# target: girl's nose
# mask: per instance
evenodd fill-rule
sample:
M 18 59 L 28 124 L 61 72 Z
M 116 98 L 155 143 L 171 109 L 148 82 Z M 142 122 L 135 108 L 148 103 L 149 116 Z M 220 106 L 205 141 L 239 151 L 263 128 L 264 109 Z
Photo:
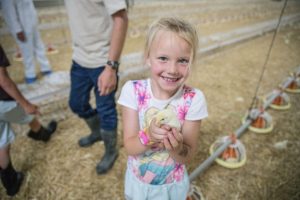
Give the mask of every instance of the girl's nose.
M 177 68 L 176 63 L 171 62 L 169 66 L 168 73 L 173 74 L 177 74 L 178 72 Z

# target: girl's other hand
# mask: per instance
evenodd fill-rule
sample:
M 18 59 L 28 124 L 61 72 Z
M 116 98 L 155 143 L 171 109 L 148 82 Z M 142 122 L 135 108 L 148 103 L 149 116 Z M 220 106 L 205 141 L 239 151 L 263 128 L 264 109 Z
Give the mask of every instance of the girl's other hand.
M 164 138 L 164 145 L 166 150 L 171 151 L 180 152 L 182 148 L 183 144 L 183 137 L 182 133 L 179 132 L 176 128 L 172 128 L 170 132 L 169 131 L 166 138 Z

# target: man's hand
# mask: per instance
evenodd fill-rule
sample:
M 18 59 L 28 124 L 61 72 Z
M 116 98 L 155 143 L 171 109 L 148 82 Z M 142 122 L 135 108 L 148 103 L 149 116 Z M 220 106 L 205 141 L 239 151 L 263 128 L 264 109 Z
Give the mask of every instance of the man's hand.
M 21 42 L 25 42 L 26 41 L 26 37 L 24 32 L 22 31 L 20 32 L 19 32 L 16 34 L 19 41 L 20 40 Z
M 99 95 L 102 96 L 108 95 L 110 93 L 114 90 L 116 89 L 117 83 L 117 75 L 116 71 L 109 66 L 106 66 L 104 70 L 98 78 L 98 87 Z

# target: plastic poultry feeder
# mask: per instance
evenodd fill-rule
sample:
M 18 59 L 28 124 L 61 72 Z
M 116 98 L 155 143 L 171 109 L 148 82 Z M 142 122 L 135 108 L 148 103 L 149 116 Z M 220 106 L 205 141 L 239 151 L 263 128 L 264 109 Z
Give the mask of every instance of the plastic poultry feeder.
M 291 93 L 300 93 L 300 77 L 297 77 L 295 73 L 294 76 L 295 77 L 289 77 L 290 80 L 291 78 L 291 82 L 287 87 L 286 89 L 285 87 L 285 91 Z
M 245 116 L 242 120 L 243 125 L 248 117 L 251 117 L 249 118 L 253 120 L 252 121 L 248 128 L 251 131 L 257 133 L 268 133 L 272 131 L 274 127 L 273 124 L 271 115 L 268 113 L 263 109 L 262 108 L 260 109 L 255 108 L 250 111 L 250 115 L 248 111 Z
M 232 169 L 237 168 L 238 168 L 244 165 L 246 161 L 246 151 L 244 145 L 237 139 L 233 135 L 231 136 L 227 136 L 220 138 L 211 145 L 210 150 L 210 154 L 213 154 L 219 147 L 223 145 L 226 141 L 231 140 L 231 144 L 225 149 L 219 157 L 214 160 L 220 165 L 224 167 Z
M 264 98 L 264 101 L 268 101 L 273 96 L 275 92 L 279 92 L 279 93 L 272 101 L 270 105 L 270 107 L 276 110 L 286 110 L 290 108 L 291 104 L 290 105 L 290 100 L 289 96 L 285 93 L 281 91 L 277 91 L 275 90 Z

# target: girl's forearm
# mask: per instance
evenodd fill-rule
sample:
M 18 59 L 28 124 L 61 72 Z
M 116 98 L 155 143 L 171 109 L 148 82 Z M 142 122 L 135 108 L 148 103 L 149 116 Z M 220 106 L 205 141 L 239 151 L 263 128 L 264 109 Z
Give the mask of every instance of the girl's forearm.
M 128 155 L 138 155 L 143 153 L 150 148 L 148 147 L 150 146 L 146 146 L 142 144 L 138 136 L 137 135 L 135 136 L 129 137 L 124 139 L 124 146 L 126 151 Z
M 30 102 L 26 99 L 24 97 L 17 87 L 15 83 L 11 80 L 9 76 L 8 75 L 3 78 L 3 83 L 1 83 L 1 87 L 13 98 L 23 107 Z

